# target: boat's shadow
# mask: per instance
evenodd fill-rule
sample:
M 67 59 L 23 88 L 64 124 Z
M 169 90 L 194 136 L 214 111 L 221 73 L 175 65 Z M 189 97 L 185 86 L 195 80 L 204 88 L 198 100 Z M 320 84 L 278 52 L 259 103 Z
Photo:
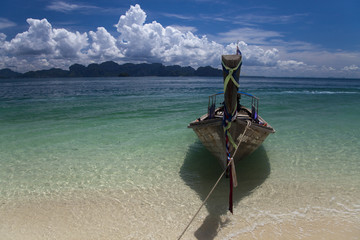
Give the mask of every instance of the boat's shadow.
M 180 171 L 180 175 L 184 182 L 198 194 L 202 201 L 204 200 L 222 172 L 222 170 L 218 162 L 202 145 L 199 140 L 190 146 Z M 238 187 L 234 189 L 234 194 L 233 198 L 234 206 L 234 211 L 240 211 L 236 207 L 242 198 L 250 194 L 257 187 L 261 185 L 270 174 L 270 164 L 264 147 L 262 146 L 251 155 L 236 164 L 236 170 L 238 183 Z M 194 235 L 198 239 L 214 239 L 221 227 L 227 224 L 228 220 L 223 221 L 221 216 L 227 214 L 228 208 L 229 184 L 229 179 L 223 178 L 205 205 L 209 213 L 207 217 L 203 221 L 202 225 L 196 230 Z

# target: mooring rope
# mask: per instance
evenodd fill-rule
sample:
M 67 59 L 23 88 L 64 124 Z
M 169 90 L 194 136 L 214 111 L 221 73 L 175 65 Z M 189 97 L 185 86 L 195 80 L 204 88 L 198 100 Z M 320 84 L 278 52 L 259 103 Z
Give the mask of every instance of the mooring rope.
M 193 221 L 200 211 L 202 207 L 203 207 L 210 196 L 213 192 L 223 176 L 226 172 L 228 168 L 233 162 L 234 161 L 233 158 L 230 158 L 230 162 L 229 160 L 228 163 L 226 167 L 216 182 L 199 208 L 192 218 L 189 223 L 183 231 L 179 237 L 178 240 L 180 240 L 183 236 L 187 230 L 190 226 Z M 245 134 L 248 128 L 250 127 L 251 123 L 251 122 L 247 120 L 247 126 L 246 126 L 237 146 L 234 152 L 233 157 L 234 157 L 237 152 Z
M 192 218 L 189 223 L 183 231 L 181 235 L 179 236 L 178 240 L 180 240 L 193 221 L 210 196 L 220 181 L 222 177 L 223 177 L 227 170 L 227 169 L 230 165 L 233 160 L 232 158 L 228 163 L 227 166 L 220 176 L 215 184 L 199 208 Z
M 234 158 L 237 152 L 237 149 L 238 151 L 240 145 L 243 140 L 243 136 L 244 137 L 246 132 L 251 125 L 251 121 L 247 120 L 247 125 L 244 130 L 244 131 L 239 140 L 239 142 L 234 152 L 233 156 Z

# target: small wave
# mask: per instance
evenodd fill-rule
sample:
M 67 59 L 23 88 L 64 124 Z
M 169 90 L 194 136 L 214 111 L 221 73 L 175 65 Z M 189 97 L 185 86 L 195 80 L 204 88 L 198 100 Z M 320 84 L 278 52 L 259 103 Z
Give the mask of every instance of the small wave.
M 283 91 L 279 93 L 290 94 L 314 94 L 323 95 L 340 94 L 359 94 L 359 92 L 351 91 L 316 91 L 305 90 L 301 91 Z

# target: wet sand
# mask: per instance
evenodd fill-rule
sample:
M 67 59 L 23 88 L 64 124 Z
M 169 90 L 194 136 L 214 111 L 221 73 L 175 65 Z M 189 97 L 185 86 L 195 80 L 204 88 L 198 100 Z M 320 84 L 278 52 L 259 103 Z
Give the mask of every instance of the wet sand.
M 108 240 L 115 239 L 176 239 L 190 220 L 190 213 L 194 213 L 199 206 L 195 203 L 187 202 L 184 197 L 170 199 L 171 205 L 166 202 L 170 200 L 163 197 L 155 198 L 160 195 L 165 196 L 165 190 L 147 191 L 129 193 L 111 192 L 96 192 L 89 194 L 77 194 L 57 199 L 27 200 L 9 203 L 3 202 L 0 208 L 0 235 L 3 239 L 24 240 L 58 239 L 75 240 L 104 239 Z M 212 214 L 204 207 L 182 239 L 360 239 L 360 226 L 358 222 L 324 215 L 309 218 L 305 215 L 297 214 L 281 217 L 275 222 L 261 219 L 250 222 L 248 216 L 244 217 L 238 206 L 234 215 L 227 213 L 220 215 Z M 193 193 L 189 192 L 189 196 L 194 198 Z M 178 191 L 187 191 L 185 188 Z

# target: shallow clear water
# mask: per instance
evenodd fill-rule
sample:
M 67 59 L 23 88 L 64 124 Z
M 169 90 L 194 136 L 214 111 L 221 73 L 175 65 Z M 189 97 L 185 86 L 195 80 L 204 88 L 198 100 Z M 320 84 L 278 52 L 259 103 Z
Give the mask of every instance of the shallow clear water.
M 11 79 L 0 79 L 0 197 L 2 208 L 30 201 L 73 199 L 80 195 L 86 199 L 96 192 L 125 200 L 122 207 L 134 209 L 127 214 L 133 214 L 142 206 L 135 206 L 124 199 L 139 197 L 138 201 L 148 203 L 148 207 L 167 209 L 167 213 L 149 211 L 149 217 L 141 220 L 150 222 L 157 218 L 163 225 L 163 232 L 171 231 L 173 225 L 184 227 L 222 171 L 217 162 L 200 143 L 192 130 L 187 128 L 188 123 L 206 112 L 208 95 L 222 91 L 222 80 L 218 78 L 165 78 L 152 77 L 146 78 Z M 312 219 L 317 216 L 336 217 L 342 222 L 348 222 L 360 225 L 360 133 L 359 120 L 360 80 L 331 79 L 240 78 L 241 90 L 260 97 L 260 115 L 270 123 L 276 130 L 256 152 L 237 165 L 239 186 L 235 191 L 235 213 L 223 229 L 210 233 L 209 237 L 230 238 L 251 230 L 255 226 L 286 219 Z M 221 229 L 222 218 L 227 214 L 228 181 L 223 179 L 192 231 L 196 237 L 210 221 L 216 229 Z M 149 229 L 134 237 L 154 236 Z M 239 224 L 245 219 L 248 225 Z

